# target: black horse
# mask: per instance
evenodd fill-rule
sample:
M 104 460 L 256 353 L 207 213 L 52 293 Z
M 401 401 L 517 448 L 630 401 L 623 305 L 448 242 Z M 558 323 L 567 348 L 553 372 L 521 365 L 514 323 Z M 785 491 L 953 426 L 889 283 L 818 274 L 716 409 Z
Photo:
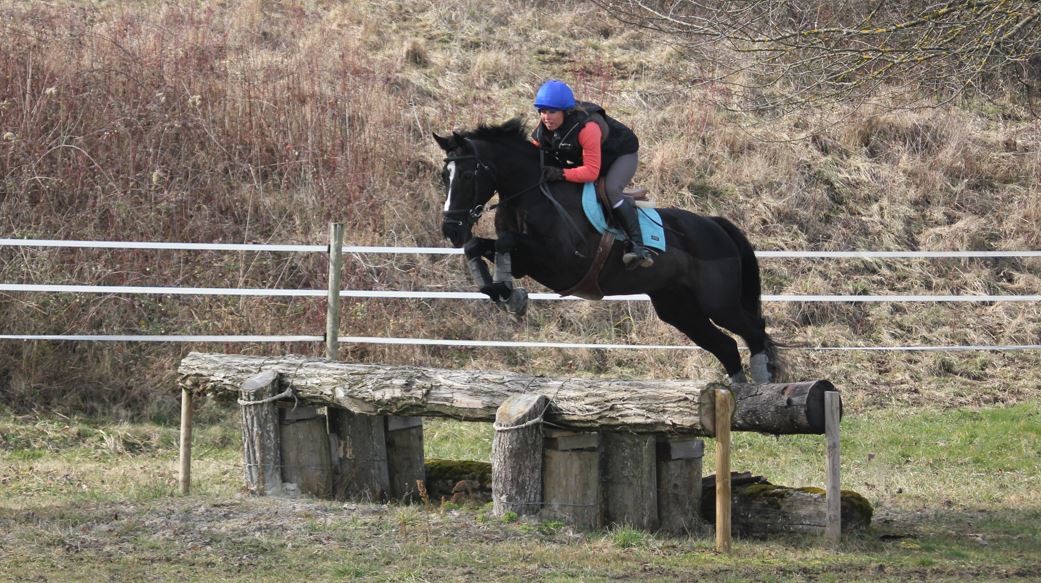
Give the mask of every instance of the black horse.
M 582 213 L 580 195 L 582 185 L 564 182 L 542 183 L 540 150 L 528 140 L 525 126 L 518 118 L 497 126 L 482 126 L 473 131 L 433 137 L 447 154 L 442 178 L 447 191 L 442 232 L 456 248 L 463 246 L 471 274 L 482 291 L 511 311 L 523 313 L 527 294 L 513 286 L 513 279 L 528 276 L 559 293 L 583 296 L 575 291 L 598 253 L 601 237 Z M 584 297 L 647 293 L 659 317 L 718 358 L 732 382 L 746 382 L 736 341 L 717 327 L 722 327 L 740 336 L 751 350 L 750 370 L 754 382 L 772 382 L 778 365 L 776 347 L 766 331 L 760 303 L 761 287 L 758 265 L 752 245 L 737 227 L 724 218 L 702 216 L 680 209 L 659 209 L 668 249 L 655 257 L 653 267 L 627 270 L 622 263 L 623 243 L 615 242 L 593 283 L 595 292 Z M 499 193 L 495 240 L 472 237 L 472 227 L 495 192 Z M 494 278 L 484 260 L 495 262 Z

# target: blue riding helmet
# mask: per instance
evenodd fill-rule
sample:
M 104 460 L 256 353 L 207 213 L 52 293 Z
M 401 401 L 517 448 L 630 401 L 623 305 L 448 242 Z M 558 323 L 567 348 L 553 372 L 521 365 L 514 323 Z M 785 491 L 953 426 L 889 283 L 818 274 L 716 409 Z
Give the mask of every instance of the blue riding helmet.
M 548 80 L 538 89 L 534 102 L 534 108 L 541 109 L 568 110 L 574 108 L 576 103 L 572 89 L 567 84 L 562 81 L 556 80 Z

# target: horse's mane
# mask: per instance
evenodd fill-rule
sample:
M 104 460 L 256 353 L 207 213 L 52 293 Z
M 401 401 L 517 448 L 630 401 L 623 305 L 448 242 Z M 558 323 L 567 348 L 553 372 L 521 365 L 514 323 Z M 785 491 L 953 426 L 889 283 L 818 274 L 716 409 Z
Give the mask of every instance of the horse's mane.
M 470 131 L 459 134 L 465 138 L 493 141 L 505 140 L 516 140 L 522 142 L 527 142 L 528 131 L 521 117 L 517 117 L 498 125 L 492 125 L 482 124 L 475 129 Z

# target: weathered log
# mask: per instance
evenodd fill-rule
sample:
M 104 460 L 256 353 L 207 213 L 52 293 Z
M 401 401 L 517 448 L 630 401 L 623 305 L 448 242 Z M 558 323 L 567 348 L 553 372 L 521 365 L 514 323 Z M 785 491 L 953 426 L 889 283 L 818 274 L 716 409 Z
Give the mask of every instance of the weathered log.
M 297 397 L 309 403 L 344 408 L 356 413 L 408 416 L 441 416 L 474 421 L 493 421 L 497 409 L 509 396 L 527 393 L 547 396 L 552 404 L 544 419 L 560 426 L 575 429 L 595 429 L 711 435 L 713 410 L 712 403 L 714 383 L 702 381 L 629 381 L 581 378 L 558 379 L 503 372 L 353 364 L 295 357 L 268 358 L 251 356 L 191 353 L 182 360 L 179 369 L 181 386 L 191 391 L 224 394 L 237 390 L 244 380 L 262 370 L 281 372 L 284 387 L 293 389 Z
M 825 431 L 824 394 L 837 390 L 832 383 L 825 380 L 782 384 L 738 384 L 731 389 L 735 399 L 735 412 L 731 427 L 735 430 L 747 430 L 771 434 L 823 434 Z
M 238 355 L 192 353 L 180 361 L 180 387 L 193 392 L 236 393 L 244 380 L 265 369 L 281 373 L 282 388 L 292 388 L 297 397 L 314 404 L 345 408 L 357 414 L 415 416 L 441 416 L 474 421 L 493 421 L 497 408 L 511 395 L 530 393 L 548 396 L 552 404 L 544 419 L 562 427 L 579 430 L 618 430 L 641 433 L 669 433 L 708 436 L 714 435 L 714 389 L 726 386 L 715 382 L 691 380 L 625 380 L 574 378 L 559 379 L 506 372 L 354 364 L 290 356 L 273 358 Z M 788 384 L 742 385 L 734 386 L 735 410 L 731 430 L 777 434 L 824 433 L 824 392 L 836 390 L 828 380 Z
M 496 417 L 491 459 L 492 467 L 493 514 L 501 517 L 509 511 L 520 515 L 537 514 L 542 503 L 542 456 L 543 438 L 542 417 L 549 405 L 546 396 L 525 394 L 510 397 L 499 407 Z
M 733 531 L 740 536 L 759 537 L 784 533 L 797 533 L 823 535 L 827 524 L 825 491 L 819 488 L 791 488 L 772 484 L 763 478 L 746 473 L 741 474 L 733 473 L 732 478 L 732 519 Z M 842 531 L 865 528 L 871 523 L 872 508 L 869 502 L 858 493 L 846 490 L 841 493 Z M 715 475 L 704 478 L 701 510 L 708 520 L 714 520 L 714 509 L 711 502 L 715 492 Z
M 241 387 L 241 409 L 244 464 L 244 475 L 247 492 L 260 495 L 273 495 L 281 493 L 282 486 L 281 473 L 282 469 L 278 425 L 279 418 L 276 406 L 273 400 L 279 391 L 278 386 L 278 374 L 272 371 L 265 371 L 247 380 Z

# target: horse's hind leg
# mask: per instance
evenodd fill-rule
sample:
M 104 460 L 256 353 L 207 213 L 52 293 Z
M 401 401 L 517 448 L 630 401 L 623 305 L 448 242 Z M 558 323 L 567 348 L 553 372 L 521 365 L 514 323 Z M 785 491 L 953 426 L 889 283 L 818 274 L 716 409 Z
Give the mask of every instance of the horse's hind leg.
M 760 317 L 751 314 L 736 307 L 732 309 L 720 310 L 711 316 L 713 322 L 739 336 L 744 340 L 750 351 L 749 369 L 754 382 L 762 384 L 772 382 L 773 376 L 771 369 L 776 363 L 772 361 L 776 358 L 773 344 L 765 330 L 765 321 Z
M 678 329 L 697 345 L 708 351 L 716 357 L 724 367 L 727 375 L 733 380 L 741 380 L 743 376 L 741 361 L 736 342 L 712 323 L 693 299 L 688 290 L 675 290 L 656 292 L 650 296 L 655 311 L 662 320 Z

